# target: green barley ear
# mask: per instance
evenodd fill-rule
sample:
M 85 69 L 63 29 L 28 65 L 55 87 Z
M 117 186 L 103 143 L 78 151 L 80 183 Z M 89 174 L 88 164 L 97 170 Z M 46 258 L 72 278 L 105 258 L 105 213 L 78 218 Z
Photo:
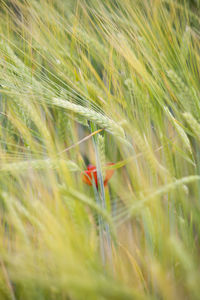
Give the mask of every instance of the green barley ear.
M 99 133 L 98 138 L 98 143 L 99 153 L 102 169 L 103 180 L 105 177 L 105 167 L 106 163 L 105 148 L 105 138 L 101 135 Z
M 125 134 L 123 128 L 116 123 L 111 119 L 104 115 L 95 111 L 90 108 L 87 108 L 80 105 L 69 102 L 69 101 L 58 98 L 53 98 L 51 102 L 52 104 L 66 109 L 76 113 L 82 116 L 86 119 L 91 121 L 98 125 L 100 127 L 111 132 L 114 136 L 121 138 L 125 138 Z
M 186 121 L 192 130 L 194 134 L 195 134 L 199 141 L 200 139 L 200 125 L 191 113 L 187 112 L 182 114 L 184 115 L 183 116 Z
M 186 110 L 190 111 L 194 114 L 198 114 L 197 113 L 199 110 L 199 103 L 198 98 L 195 91 L 192 87 L 189 88 L 184 82 L 177 74 L 175 71 L 171 70 L 167 72 L 168 76 L 178 91 L 176 92 L 179 99 L 180 99 L 180 103 Z
M 61 111 L 59 111 L 58 114 L 58 131 L 59 137 L 62 143 L 64 143 L 66 139 L 67 130 L 68 128 L 67 124 L 68 120 L 65 114 Z
M 31 169 L 39 170 L 54 169 L 58 169 L 61 164 L 66 165 L 70 172 L 71 171 L 78 171 L 80 170 L 77 164 L 70 160 L 64 161 L 66 160 L 60 159 L 51 159 L 47 158 L 49 159 L 40 159 L 32 160 L 22 161 L 11 163 L 6 163 L 1 165 L 0 172 L 13 173 L 17 172 L 18 173 L 30 170 Z
M 193 176 L 188 176 L 178 179 L 174 180 L 167 184 L 162 186 L 156 190 L 156 191 L 151 194 L 147 194 L 149 195 L 145 197 L 142 196 L 140 201 L 136 204 L 132 205 L 131 212 L 132 213 L 138 212 L 142 210 L 144 206 L 145 206 L 152 201 L 158 200 L 160 196 L 161 196 L 182 186 L 184 193 L 186 194 L 188 193 L 188 189 L 186 185 L 191 183 L 200 181 L 200 176 L 196 175 L 191 175 Z
M 189 152 L 192 153 L 192 151 L 189 139 L 187 135 L 184 130 L 178 122 L 173 116 L 167 107 L 164 107 L 164 109 L 167 114 L 167 115 L 172 122 L 177 132 L 180 137 L 180 138 Z
M 135 130 L 134 133 L 133 137 L 134 141 L 138 147 L 142 152 L 144 156 L 144 157 L 149 165 L 153 175 L 159 174 L 164 183 L 166 178 L 169 178 L 170 175 L 168 170 L 159 162 L 152 150 L 146 138 L 146 136 L 142 137 L 139 131 Z
M 171 70 L 170 69 L 167 73 L 168 76 L 176 87 L 181 91 L 182 91 L 187 94 L 189 91 L 188 87 L 185 84 L 181 78 L 177 75 L 175 71 Z

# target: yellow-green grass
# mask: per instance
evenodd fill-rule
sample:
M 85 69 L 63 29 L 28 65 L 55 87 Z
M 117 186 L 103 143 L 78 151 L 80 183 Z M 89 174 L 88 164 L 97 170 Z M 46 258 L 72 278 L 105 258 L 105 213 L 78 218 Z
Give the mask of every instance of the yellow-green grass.
M 0 299 L 45 299 L 99 299 L 199 299 L 200 289 L 199 281 L 200 273 L 200 159 L 200 10 L 199 1 L 151 0 L 9 0 L 0 2 L 0 232 Z M 84 184 L 82 178 L 89 162 L 97 166 L 98 188 Z M 114 175 L 105 187 L 103 183 L 108 169 L 114 169 Z M 109 161 L 116 165 L 106 166 Z

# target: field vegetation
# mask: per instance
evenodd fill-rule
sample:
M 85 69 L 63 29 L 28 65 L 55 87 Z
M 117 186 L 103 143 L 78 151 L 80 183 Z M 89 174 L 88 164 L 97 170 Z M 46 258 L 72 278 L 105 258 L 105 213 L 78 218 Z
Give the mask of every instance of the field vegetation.
M 5 300 L 79 300 L 127 299 L 156 300 L 199 299 L 200 291 L 200 65 L 200 0 L 23 0 L 0 0 L 0 299 Z

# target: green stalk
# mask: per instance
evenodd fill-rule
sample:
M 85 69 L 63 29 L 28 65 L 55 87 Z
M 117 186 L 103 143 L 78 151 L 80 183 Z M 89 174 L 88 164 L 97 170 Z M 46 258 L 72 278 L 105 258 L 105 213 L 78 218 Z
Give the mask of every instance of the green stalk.
M 103 220 L 101 216 L 98 216 L 99 227 L 100 239 L 100 247 L 102 258 L 103 264 L 105 264 L 107 257 L 111 267 L 112 265 L 112 249 L 111 236 L 110 231 L 109 224 Z M 93 137 L 93 142 L 95 151 L 96 161 L 97 176 L 98 184 L 98 191 L 95 185 L 94 183 L 93 185 L 94 191 L 97 204 L 100 205 L 101 208 L 105 210 L 107 209 L 106 207 L 105 192 L 103 179 L 102 172 L 101 163 L 98 148 L 98 136 L 96 135 L 94 136 Z M 90 123 L 91 130 L 92 132 L 97 130 L 95 125 L 91 124 Z M 105 232 L 105 243 L 104 240 L 104 230 Z

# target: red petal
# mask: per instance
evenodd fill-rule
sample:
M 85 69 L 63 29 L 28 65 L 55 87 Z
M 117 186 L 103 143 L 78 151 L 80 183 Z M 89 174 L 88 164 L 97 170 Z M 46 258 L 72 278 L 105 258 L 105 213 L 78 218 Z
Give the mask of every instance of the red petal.
M 91 186 L 93 178 L 94 178 L 95 183 L 97 188 L 98 188 L 97 173 L 96 166 L 90 164 L 87 166 L 87 170 L 82 173 L 82 178 L 83 182 Z M 109 169 L 111 170 L 106 170 L 106 177 L 104 181 L 104 185 L 105 187 L 112 176 L 114 172 L 114 170 Z M 107 163 L 107 166 L 114 165 L 114 163 Z
M 88 165 L 87 170 L 88 171 L 84 171 L 84 174 L 82 176 L 83 182 L 91 186 L 92 184 L 92 183 L 93 177 L 97 188 L 98 185 L 97 180 L 97 174 L 96 167 L 93 165 Z
M 87 166 L 87 170 L 95 170 L 96 168 L 97 167 L 91 164 L 90 164 Z

